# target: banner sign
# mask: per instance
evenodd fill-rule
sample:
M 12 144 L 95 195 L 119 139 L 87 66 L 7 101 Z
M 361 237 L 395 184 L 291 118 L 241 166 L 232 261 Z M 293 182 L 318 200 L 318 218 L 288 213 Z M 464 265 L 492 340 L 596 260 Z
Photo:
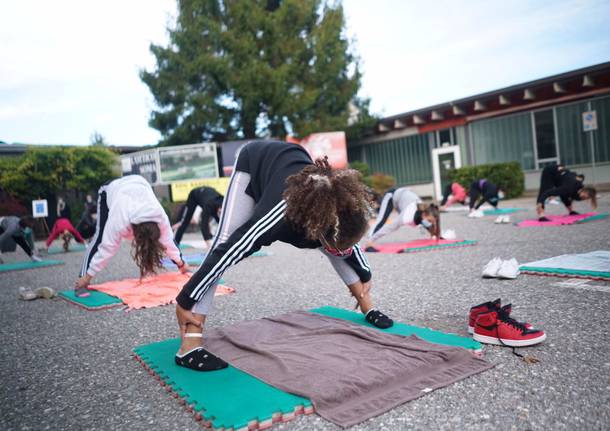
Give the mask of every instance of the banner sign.
M 170 188 L 172 202 L 182 202 L 186 201 L 191 190 L 198 187 L 206 186 L 214 188 L 217 191 L 224 196 L 226 196 L 227 191 L 230 179 L 229 177 L 222 177 L 220 178 L 211 178 L 198 180 L 188 181 L 172 182 Z
M 330 164 L 333 168 L 346 168 L 348 164 L 347 153 L 346 137 L 344 132 L 328 132 L 324 133 L 318 133 L 312 134 L 299 141 L 296 142 L 304 147 L 311 156 L 313 160 L 327 156 Z M 293 138 L 290 142 L 295 142 Z
M 157 150 L 153 150 L 149 151 L 144 151 L 122 156 L 121 157 L 122 176 L 138 174 L 142 176 L 151 184 L 157 184 L 159 179 L 158 174 L 159 170 L 157 160 Z
M 582 112 L 583 130 L 585 132 L 597 130 L 598 127 L 597 122 L 597 117 L 596 112 L 597 111 L 594 110 L 590 111 Z
M 192 180 L 218 177 L 218 172 L 216 148 L 216 144 L 212 143 L 162 148 L 159 148 L 160 175 L 162 183 L 171 183 L 175 181 Z

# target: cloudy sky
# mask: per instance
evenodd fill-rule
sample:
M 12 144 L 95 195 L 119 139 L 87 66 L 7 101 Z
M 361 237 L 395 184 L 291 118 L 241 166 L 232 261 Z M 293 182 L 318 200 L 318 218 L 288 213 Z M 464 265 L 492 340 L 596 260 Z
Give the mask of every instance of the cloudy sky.
M 371 98 L 373 111 L 382 115 L 391 115 L 610 60 L 610 0 L 513 0 L 506 2 L 483 0 L 444 1 L 370 0 L 344 0 L 348 31 L 361 58 L 364 74 L 362 94 Z M 153 102 L 146 86 L 139 81 L 138 70 L 154 64 L 148 49 L 150 42 L 162 43 L 167 40 L 166 27 L 175 15 L 175 0 L 108 0 L 101 2 L 74 0 L 37 1 L 31 0 L 0 0 L 0 141 L 13 142 L 63 144 L 87 144 L 92 133 L 97 130 L 113 145 L 143 145 L 156 143 L 160 135 L 146 124 Z

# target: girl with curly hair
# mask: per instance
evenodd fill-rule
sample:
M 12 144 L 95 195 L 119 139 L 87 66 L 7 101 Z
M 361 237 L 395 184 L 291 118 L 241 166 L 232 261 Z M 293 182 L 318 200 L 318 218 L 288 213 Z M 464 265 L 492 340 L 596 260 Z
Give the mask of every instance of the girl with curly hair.
M 356 170 L 332 170 L 326 158 L 313 162 L 308 153 L 299 145 L 275 141 L 255 141 L 245 145 L 239 153 L 224 202 L 217 233 L 210 251 L 201 266 L 183 288 L 177 298 L 176 314 L 182 338 L 181 346 L 175 358 L 176 364 L 200 371 L 210 371 L 227 367 L 226 362 L 203 349 L 202 330 L 212 302 L 217 282 L 228 268 L 267 245 L 277 241 L 289 243 L 299 248 L 318 249 L 325 254 L 356 300 L 367 321 L 380 328 L 389 328 L 393 323 L 390 318 L 374 308 L 370 295 L 371 273 L 369 264 L 357 243 L 367 231 L 370 205 L 369 198 Z
M 102 186 L 98 193 L 96 232 L 85 254 L 80 273 L 80 278 L 75 282 L 76 296 L 88 296 L 87 288 L 94 276 L 106 267 L 109 261 L 117 252 L 123 239 L 132 241 L 132 256 L 139 268 L 141 277 L 155 273 L 161 266 L 161 258 L 166 255 L 185 273 L 188 269 L 174 240 L 169 220 L 148 182 L 140 175 L 130 175 L 112 181 Z

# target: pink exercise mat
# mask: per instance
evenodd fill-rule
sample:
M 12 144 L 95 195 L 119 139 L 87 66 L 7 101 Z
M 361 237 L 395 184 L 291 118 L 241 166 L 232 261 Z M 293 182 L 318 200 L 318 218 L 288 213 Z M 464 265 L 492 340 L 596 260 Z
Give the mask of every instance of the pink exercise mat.
M 168 272 L 142 279 L 128 279 L 108 282 L 96 285 L 91 285 L 90 289 L 97 290 L 119 298 L 131 309 L 149 308 L 174 303 L 176 297 L 191 275 L 187 274 L 182 274 L 178 272 Z M 219 285 L 216 290 L 216 296 L 229 294 L 235 292 L 235 289 L 223 285 Z
M 420 239 L 407 242 L 395 243 L 382 243 L 377 245 L 376 247 L 380 253 L 400 253 L 411 250 L 415 251 L 416 249 L 429 250 L 443 247 L 444 246 L 456 245 L 459 243 L 464 243 L 464 245 L 470 245 L 470 242 L 466 242 L 463 240 L 446 240 Z
M 598 215 L 598 213 L 592 212 L 590 213 L 581 214 L 575 215 L 547 215 L 546 217 L 551 220 L 547 222 L 542 222 L 537 219 L 533 219 L 525 220 L 517 224 L 518 227 L 525 227 L 548 226 L 553 226 L 570 225 L 588 218 L 593 217 Z

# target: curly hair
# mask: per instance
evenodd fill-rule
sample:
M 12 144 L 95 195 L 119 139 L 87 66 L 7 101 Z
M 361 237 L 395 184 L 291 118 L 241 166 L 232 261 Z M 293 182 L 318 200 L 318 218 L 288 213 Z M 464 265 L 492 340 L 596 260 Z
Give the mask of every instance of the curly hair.
M 142 278 L 150 274 L 155 274 L 161 266 L 161 261 L 164 254 L 164 248 L 160 241 L 161 232 L 156 222 L 144 222 L 137 224 L 132 224 L 134 239 L 132 245 L 132 256 L 140 270 L 140 277 Z
M 296 229 L 303 231 L 306 237 L 311 240 L 319 240 L 322 236 L 326 242 L 339 249 L 345 249 L 357 243 L 367 230 L 370 211 L 370 195 L 361 181 L 359 172 L 351 169 L 332 169 L 328 162 L 328 157 L 321 159 L 316 159 L 315 163 L 306 167 L 296 174 L 289 176 L 286 181 L 286 187 L 283 196 L 287 203 L 286 218 Z
M 71 238 L 72 240 L 72 235 L 66 230 L 65 229 L 61 236 L 63 241 L 62 247 L 65 252 L 68 252 L 70 246 Z

